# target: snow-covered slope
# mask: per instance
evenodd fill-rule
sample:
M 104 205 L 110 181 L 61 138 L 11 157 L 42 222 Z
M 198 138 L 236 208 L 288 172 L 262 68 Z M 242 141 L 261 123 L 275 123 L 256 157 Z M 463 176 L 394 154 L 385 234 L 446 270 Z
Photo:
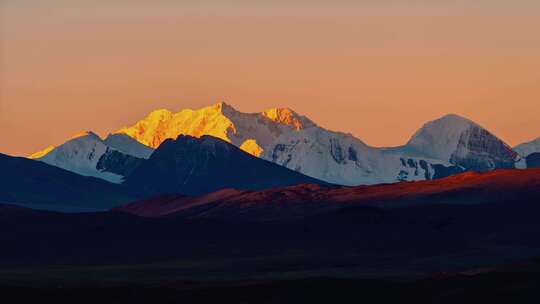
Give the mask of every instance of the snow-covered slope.
M 176 113 L 163 109 L 151 112 L 147 117 L 131 126 L 121 129 L 115 133 L 120 134 L 125 134 L 150 147 L 156 148 L 167 139 L 176 139 L 180 134 L 198 137 L 205 135 L 217 137 L 231 143 L 256 156 L 260 156 L 265 147 L 269 146 L 279 136 L 283 134 L 297 131 L 315 125 L 310 120 L 286 108 L 277 108 L 268 110 L 261 113 L 242 113 L 225 103 L 221 102 L 198 110 L 186 109 Z
M 317 127 L 310 127 L 299 132 L 285 134 L 276 139 L 272 147 L 266 149 L 262 157 L 310 176 L 334 183 L 349 185 L 384 183 L 439 178 L 469 170 L 484 171 L 496 168 L 514 168 L 517 155 L 510 147 L 474 122 L 456 115 L 447 115 L 423 126 L 405 146 L 393 148 L 376 148 L 368 146 L 351 135 L 334 132 Z
M 92 176 L 116 183 L 121 183 L 125 174 L 135 167 L 140 159 L 118 151 L 108 146 L 99 136 L 92 132 L 88 131 L 76 135 L 60 146 L 54 147 L 49 147 L 42 151 L 32 154 L 29 158 L 38 160 L 51 165 L 86 176 Z
M 107 146 L 125 154 L 144 159 L 148 159 L 152 153 L 153 153 L 154 149 L 140 143 L 134 139 L 125 134 L 109 134 L 104 142 Z
M 514 150 L 522 156 L 525 157 L 529 156 L 531 154 L 536 153 L 540 153 L 540 137 L 532 141 L 521 144 L 515 147 Z
M 452 167 L 449 163 L 438 160 L 414 157 L 401 152 L 371 147 L 349 134 L 334 132 L 317 127 L 312 127 L 298 132 L 286 134 L 277 139 L 274 145 L 266 150 L 262 157 L 289 168 L 332 183 L 347 185 L 390 183 L 398 181 L 408 181 L 429 179 L 446 176 L 443 171 L 448 172 L 461 172 L 461 170 Z

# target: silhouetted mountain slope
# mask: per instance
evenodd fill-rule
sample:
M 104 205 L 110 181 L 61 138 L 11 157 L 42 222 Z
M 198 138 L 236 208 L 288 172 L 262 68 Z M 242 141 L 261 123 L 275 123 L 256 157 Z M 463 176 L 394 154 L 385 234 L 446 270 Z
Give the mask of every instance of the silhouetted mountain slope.
M 243 218 L 251 220 L 264 219 L 282 220 L 319 214 L 352 206 L 397 207 L 404 207 L 421 204 L 463 204 L 500 203 L 516 201 L 540 202 L 540 169 L 521 170 L 513 169 L 511 170 L 497 170 L 484 173 L 465 173 L 438 180 L 367 186 L 345 187 L 302 184 L 294 186 L 256 191 L 248 191 L 228 190 L 197 197 L 172 196 L 151 198 L 123 206 L 119 210 L 142 216 L 161 216 L 171 214 L 192 218 Z
M 3 178 L 0 184 L 0 201 L 36 208 L 65 211 L 79 211 L 106 210 L 132 200 L 133 196 L 129 195 L 119 186 L 97 178 L 83 176 L 37 161 L 0 154 L 0 166 Z
M 222 140 L 211 136 L 203 136 L 199 138 L 188 136 L 180 136 L 175 140 L 167 140 L 151 155 L 150 159 L 141 164 L 126 180 L 123 185 L 145 195 L 169 193 L 180 193 L 190 195 L 195 195 L 207 193 L 226 188 L 248 189 L 255 190 L 292 185 L 303 183 L 324 183 L 317 180 L 267 161 L 257 158 Z

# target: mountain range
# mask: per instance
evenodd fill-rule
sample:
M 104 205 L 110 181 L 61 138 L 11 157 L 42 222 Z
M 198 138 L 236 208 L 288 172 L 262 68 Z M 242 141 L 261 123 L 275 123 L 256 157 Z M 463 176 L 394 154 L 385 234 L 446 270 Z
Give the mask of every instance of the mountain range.
M 102 286 L 124 284 L 138 288 L 159 282 L 168 286 L 182 282 L 194 287 L 199 282 L 232 282 L 317 277 L 392 278 L 398 280 L 416 279 L 440 273 L 473 272 L 504 268 L 505 263 L 518 263 L 537 258 L 540 252 L 538 213 L 540 209 L 540 166 L 540 139 L 512 148 L 496 136 L 471 120 L 451 114 L 424 124 L 404 146 L 384 148 L 372 147 L 351 135 L 326 129 L 289 109 L 273 109 L 254 114 L 240 113 L 224 102 L 198 110 L 184 110 L 177 113 L 159 109 L 134 125 L 114 132 L 103 139 L 91 131 L 82 132 L 58 146 L 52 146 L 27 158 L 0 155 L 2 178 L 0 185 L 0 243 L 5 245 L 0 252 L 0 281 L 15 284 L 51 286 L 88 286 L 89 282 Z
M 120 129 L 103 140 L 91 132 L 85 132 L 57 147 L 50 147 L 29 157 L 84 175 L 99 177 L 115 183 L 123 183 L 141 160 L 149 158 L 153 150 L 169 139 L 175 139 L 180 135 L 199 137 L 207 135 L 222 139 L 255 156 L 329 183 L 345 185 L 373 184 L 436 179 L 467 171 L 481 172 L 499 168 L 530 168 L 540 166 L 540 140 L 518 146 L 514 149 L 489 131 L 468 119 L 451 114 L 427 123 L 418 130 L 404 146 L 385 148 L 372 147 L 350 134 L 332 131 L 321 127 L 311 120 L 287 108 L 276 108 L 257 113 L 243 113 L 225 103 L 221 102 L 198 110 L 185 109 L 175 113 L 164 109 L 151 112 L 148 116 L 131 126 Z

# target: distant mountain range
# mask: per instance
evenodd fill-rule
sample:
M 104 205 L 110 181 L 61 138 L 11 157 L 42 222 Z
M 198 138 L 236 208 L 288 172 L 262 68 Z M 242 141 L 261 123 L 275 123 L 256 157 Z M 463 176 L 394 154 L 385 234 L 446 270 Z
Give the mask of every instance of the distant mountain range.
M 448 115 L 427 123 L 415 133 L 406 145 L 392 148 L 379 148 L 371 147 L 352 135 L 328 130 L 319 126 L 308 118 L 286 108 L 269 109 L 260 113 L 242 113 L 222 102 L 197 110 L 186 109 L 176 113 L 165 110 L 154 111 L 130 127 L 123 128 L 103 140 L 89 131 L 59 146 L 46 149 L 30 157 L 84 175 L 94 176 L 118 183 L 124 182 L 140 163 L 137 159 L 145 159 L 167 139 L 175 139 L 180 135 L 199 137 L 207 135 L 219 138 L 234 145 L 251 154 L 317 179 L 333 184 L 354 185 L 437 179 L 466 171 L 487 171 L 498 168 L 530 168 L 540 166 L 540 140 L 521 145 L 513 149 L 493 134 L 479 125 L 465 118 L 455 115 Z

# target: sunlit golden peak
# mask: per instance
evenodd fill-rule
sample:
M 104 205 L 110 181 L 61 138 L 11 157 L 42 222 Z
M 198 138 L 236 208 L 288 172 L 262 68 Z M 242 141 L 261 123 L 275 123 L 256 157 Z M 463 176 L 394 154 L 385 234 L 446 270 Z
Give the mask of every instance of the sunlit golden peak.
M 288 108 L 272 108 L 263 112 L 262 115 L 266 117 L 275 122 L 287 125 L 294 126 L 296 130 L 302 129 L 307 126 L 304 125 L 305 119 L 292 110 Z

